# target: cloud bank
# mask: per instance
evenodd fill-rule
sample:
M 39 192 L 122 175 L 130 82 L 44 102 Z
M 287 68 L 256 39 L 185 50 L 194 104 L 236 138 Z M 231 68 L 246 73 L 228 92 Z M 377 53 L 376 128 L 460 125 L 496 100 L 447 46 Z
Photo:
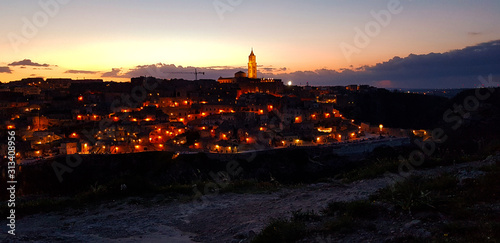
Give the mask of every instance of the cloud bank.
M 68 70 L 63 73 L 74 74 L 96 74 L 100 72 L 95 71 L 78 70 Z
M 47 64 L 42 64 L 34 62 L 33 62 L 29 59 L 25 59 L 20 61 L 9 63 L 8 65 L 11 66 L 29 66 L 44 67 L 48 67 L 51 65 Z
M 301 82 L 308 82 L 315 85 L 333 85 L 366 84 L 388 88 L 446 88 L 475 87 L 480 84 L 478 76 L 485 76 L 493 75 L 494 81 L 500 84 L 500 40 L 493 41 L 443 53 L 432 53 L 421 55 L 411 54 L 405 58 L 395 57 L 385 62 L 379 63 L 372 66 L 366 66 L 354 69 L 345 69 L 338 71 L 334 70 L 322 69 L 311 71 L 306 71 L 294 72 L 280 75 L 283 79 L 292 80 L 296 83 Z
M 5 66 L 7 67 L 0 67 L 0 73 L 12 73 L 12 71 L 9 67 Z
M 122 69 L 120 68 L 113 68 L 112 71 L 107 72 L 103 73 L 101 77 L 116 78 L 125 78 L 129 76 L 124 76 L 120 75 Z

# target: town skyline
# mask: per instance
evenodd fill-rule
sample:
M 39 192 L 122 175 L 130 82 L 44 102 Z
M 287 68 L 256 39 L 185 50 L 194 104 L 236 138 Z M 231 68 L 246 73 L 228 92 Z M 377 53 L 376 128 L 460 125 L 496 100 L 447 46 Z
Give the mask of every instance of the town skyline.
M 24 2 L 4 3 L 6 11 L 0 30 L 5 34 L 0 43 L 3 54 L 0 63 L 0 81 L 7 82 L 29 77 L 60 78 L 102 78 L 107 81 L 127 81 L 132 77 L 144 74 L 142 69 L 152 65 L 159 66 L 167 72 L 192 72 L 196 68 L 207 74 L 203 78 L 213 79 L 231 74 L 244 68 L 247 62 L 243 57 L 253 47 L 260 59 L 259 68 L 262 75 L 292 81 L 296 84 L 327 85 L 367 84 L 383 88 L 470 88 L 478 85 L 477 76 L 491 74 L 495 76 L 500 62 L 497 57 L 500 28 L 495 25 L 500 19 L 496 13 L 500 10 L 500 4 L 495 1 L 484 1 L 479 4 L 472 1 L 432 3 L 423 3 L 407 1 L 381 1 L 365 3 L 336 1 L 332 2 L 317 1 L 313 5 L 299 1 L 266 3 L 258 1 L 196 1 L 187 3 L 148 1 L 137 3 L 125 0 L 121 4 L 54 0 L 37 4 Z M 403 61 L 404 67 L 423 75 L 416 77 L 410 72 L 402 76 L 393 64 Z M 457 52 L 462 65 L 445 63 L 439 60 Z M 449 72 L 445 73 L 434 70 L 421 70 L 421 62 Z M 470 64 L 475 65 L 473 74 L 453 73 L 464 69 Z M 483 48 L 488 56 L 480 55 L 469 50 Z M 166 76 L 158 78 L 195 78 L 190 76 Z M 466 62 L 475 58 L 482 59 L 482 63 Z M 380 70 L 394 70 L 388 73 Z
M 294 85 L 331 86 L 342 86 L 355 84 L 364 85 L 369 85 L 380 88 L 393 89 L 446 89 L 469 88 L 484 86 L 499 87 L 500 81 L 497 72 L 500 62 L 497 55 L 500 51 L 500 40 L 497 40 L 443 53 L 432 53 L 420 55 L 411 54 L 406 57 L 395 57 L 391 59 L 374 65 L 350 69 L 332 70 L 323 68 L 311 71 L 286 72 L 287 68 L 277 69 L 271 66 L 257 64 L 259 76 L 282 79 L 288 84 L 289 82 Z M 130 69 L 114 68 L 110 72 L 98 71 L 74 70 L 59 71 L 60 76 L 51 76 L 37 75 L 21 76 L 17 79 L 5 81 L 0 79 L 3 83 L 17 81 L 27 78 L 46 78 L 99 79 L 106 81 L 129 82 L 131 78 L 142 76 L 149 76 L 158 78 L 195 80 L 195 78 L 216 80 L 220 77 L 229 76 L 236 72 L 248 70 L 246 66 L 218 66 L 208 67 L 180 66 L 173 64 L 158 63 L 147 65 L 138 65 Z M 4 67 L 0 67 L 0 78 L 2 73 L 13 74 L 15 70 L 35 70 L 55 74 L 57 69 L 62 69 L 57 65 L 52 65 L 45 63 L 39 63 L 30 59 L 24 59 L 19 61 L 13 62 Z M 481 82 L 471 71 L 462 68 L 476 69 L 478 73 L 488 73 L 492 76 L 488 83 Z M 411 75 L 422 75 L 414 80 L 417 85 L 404 83 Z M 446 59 L 451 62 L 442 66 L 443 72 L 435 72 L 438 66 Z M 436 79 L 446 85 L 426 85 L 425 83 L 435 83 Z M 395 76 L 403 79 L 390 79 Z M 434 70 L 428 68 L 434 65 Z M 416 70 L 409 70 L 414 66 Z M 199 76 L 194 74 L 198 72 Z

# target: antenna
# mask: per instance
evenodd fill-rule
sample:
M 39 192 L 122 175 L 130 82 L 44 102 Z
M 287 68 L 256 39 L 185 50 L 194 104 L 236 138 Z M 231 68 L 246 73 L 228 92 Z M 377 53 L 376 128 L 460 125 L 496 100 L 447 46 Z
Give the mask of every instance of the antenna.
M 198 80 L 198 74 L 206 75 L 205 74 L 205 72 L 198 72 L 196 68 L 195 67 L 195 71 L 193 72 L 168 72 L 166 73 L 179 74 L 195 74 L 195 80 Z

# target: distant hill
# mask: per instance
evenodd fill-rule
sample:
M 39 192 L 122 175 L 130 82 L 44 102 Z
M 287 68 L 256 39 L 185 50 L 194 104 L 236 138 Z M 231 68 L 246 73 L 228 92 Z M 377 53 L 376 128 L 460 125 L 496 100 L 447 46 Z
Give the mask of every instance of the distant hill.
M 487 99 L 481 100 L 477 98 L 476 89 L 465 90 L 450 99 L 430 95 L 402 93 L 379 89 L 375 92 L 356 94 L 355 105 L 338 109 L 346 116 L 355 120 L 375 124 L 382 124 L 387 127 L 414 129 L 423 129 L 432 130 L 441 127 L 449 137 L 447 144 L 456 149 L 473 151 L 490 150 L 500 144 L 500 98 L 500 87 L 489 91 L 485 89 L 480 91 L 481 95 L 491 94 Z M 468 110 L 454 112 L 456 107 L 464 106 L 465 102 L 469 102 L 468 106 L 475 108 L 467 116 Z M 460 119 L 462 122 L 458 125 Z
M 443 97 L 395 92 L 391 92 L 382 88 L 374 92 L 355 94 L 354 105 L 339 109 L 345 116 L 356 120 L 373 124 L 382 124 L 387 127 L 415 129 L 421 129 L 432 128 L 439 118 L 439 114 L 443 109 L 449 100 Z

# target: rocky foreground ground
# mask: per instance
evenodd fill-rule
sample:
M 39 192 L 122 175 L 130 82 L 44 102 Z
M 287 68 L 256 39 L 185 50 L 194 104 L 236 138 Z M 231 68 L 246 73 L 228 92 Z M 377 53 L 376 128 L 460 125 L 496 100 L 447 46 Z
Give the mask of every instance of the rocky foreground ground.
M 327 206 L 329 202 L 367 199 L 378 190 L 390 185 L 394 182 L 391 178 L 382 177 L 374 179 L 357 181 L 346 184 L 336 180 L 326 183 L 312 184 L 299 187 L 285 188 L 273 192 L 261 194 L 242 194 L 228 193 L 208 196 L 198 200 L 183 202 L 167 200 L 161 195 L 151 198 L 131 198 L 103 203 L 98 206 L 90 206 L 79 209 L 70 208 L 55 212 L 43 213 L 27 216 L 17 220 L 16 237 L 5 234 L 1 237 L 3 242 L 56 242 L 60 241 L 69 242 L 248 242 L 266 226 L 271 218 L 290 217 L 291 212 L 301 210 L 313 210 L 318 213 Z M 310 236 L 303 242 L 333 242 L 337 241 L 372 242 L 390 241 L 404 235 L 412 235 L 423 238 L 431 236 L 428 228 L 433 227 L 413 216 L 402 214 L 400 216 L 380 217 L 373 222 L 377 230 L 368 231 L 364 230 L 358 233 L 331 237 Z M 477 168 L 495 163 L 494 158 L 482 161 L 418 171 L 414 174 L 432 177 L 450 173 L 457 176 L 457 181 L 476 177 L 482 174 Z

